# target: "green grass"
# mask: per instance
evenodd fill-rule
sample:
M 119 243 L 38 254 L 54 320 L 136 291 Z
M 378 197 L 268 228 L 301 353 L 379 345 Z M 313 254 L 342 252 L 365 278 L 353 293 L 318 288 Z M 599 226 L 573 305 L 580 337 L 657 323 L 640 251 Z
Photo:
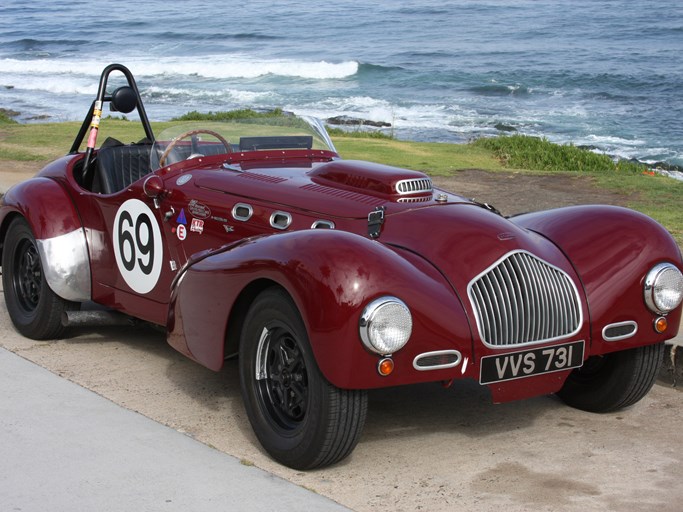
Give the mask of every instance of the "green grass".
M 515 135 L 478 140 L 468 144 L 426 143 L 400 141 L 386 136 L 377 136 L 372 133 L 331 129 L 332 137 L 339 153 L 346 159 L 368 160 L 394 166 L 423 171 L 433 176 L 452 176 L 461 170 L 476 168 L 495 172 L 512 170 L 529 173 L 560 173 L 579 174 L 590 177 L 599 187 L 626 195 L 629 206 L 650 216 L 666 227 L 683 246 L 683 181 L 644 173 L 644 167 L 630 162 L 615 162 L 607 155 L 600 155 L 569 145 L 556 145 L 544 139 Z M 67 153 L 80 126 L 77 122 L 55 123 L 18 124 L 0 113 L 0 161 L 14 160 L 46 162 Z M 99 143 L 108 135 L 125 142 L 130 142 L 142 139 L 144 134 L 139 122 L 116 119 L 104 119 L 100 130 Z M 191 113 L 174 122 L 152 123 L 155 133 L 187 120 L 233 119 L 223 112 L 205 114 Z M 261 113 L 254 112 L 254 117 L 279 115 L 283 113 Z
M 475 168 L 489 170 L 503 170 L 503 166 L 491 151 L 470 145 L 460 144 L 407 142 L 391 139 L 359 138 L 355 136 L 344 135 L 333 137 L 333 141 L 339 153 L 346 159 L 366 160 L 425 172 L 433 176 L 451 176 L 459 170 Z
M 559 145 L 550 142 L 546 139 L 521 135 L 511 135 L 492 138 L 482 138 L 475 141 L 471 145 L 491 150 L 500 159 L 505 167 L 546 171 L 614 172 L 612 171 L 639 173 L 646 169 L 642 164 L 626 161 L 615 161 L 607 155 L 594 153 L 577 147 L 573 145 Z
M 196 111 L 192 111 L 181 116 L 172 119 L 172 121 L 229 121 L 239 119 L 247 119 L 270 118 L 287 117 L 281 108 L 277 108 L 272 110 L 262 112 L 249 109 L 244 109 L 229 111 L 223 111 L 203 113 Z
M 17 122 L 9 115 L 9 111 L 0 108 L 0 125 L 9 124 L 17 124 Z

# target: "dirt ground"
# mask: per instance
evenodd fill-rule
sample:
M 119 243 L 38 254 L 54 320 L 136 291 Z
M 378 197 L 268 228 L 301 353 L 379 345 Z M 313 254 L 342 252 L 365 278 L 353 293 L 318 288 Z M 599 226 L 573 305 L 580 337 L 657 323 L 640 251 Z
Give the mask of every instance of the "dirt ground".
M 211 372 L 184 358 L 165 343 L 164 334 L 150 328 L 92 328 L 75 331 L 70 338 L 52 342 L 36 342 L 18 336 L 9 322 L 3 300 L 0 306 L 0 345 L 127 408 L 172 427 L 212 447 L 331 498 L 353 510 L 440 511 L 453 510 L 508 511 L 540 510 L 567 511 L 678 511 L 683 501 L 683 485 L 679 477 L 683 454 L 679 434 L 683 393 L 660 383 L 638 405 L 617 413 L 597 415 L 569 409 L 552 396 L 493 406 L 486 390 L 471 382 L 458 382 L 448 389 L 432 384 L 371 391 L 368 420 L 360 442 L 352 456 L 332 468 L 301 473 L 276 464 L 262 451 L 251 430 L 240 397 L 236 361 L 229 361 L 220 373 Z M 447 179 L 435 179 L 438 186 L 496 205 L 505 214 L 573 204 L 594 203 L 623 204 L 628 198 L 599 190 L 586 178 L 497 173 L 468 170 Z M 20 173 L 0 163 L 0 187 L 6 187 L 6 179 L 31 176 L 26 165 Z

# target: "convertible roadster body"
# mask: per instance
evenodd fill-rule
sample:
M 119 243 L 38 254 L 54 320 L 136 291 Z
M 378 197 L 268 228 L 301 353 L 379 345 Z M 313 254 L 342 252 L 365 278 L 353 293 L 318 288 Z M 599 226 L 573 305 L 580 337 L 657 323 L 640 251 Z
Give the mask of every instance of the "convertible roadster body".
M 97 96 L 69 153 L 4 194 L 0 217 L 4 294 L 15 329 L 34 339 L 56 338 L 70 325 L 112 321 L 123 315 L 163 326 L 172 347 L 211 370 L 220 370 L 226 358 L 238 352 L 242 392 L 249 418 L 260 442 L 274 458 L 294 468 L 313 468 L 339 461 L 354 450 L 367 412 L 367 389 L 431 381 L 445 383 L 468 377 L 488 387 L 495 402 L 555 393 L 572 406 L 592 411 L 610 411 L 636 403 L 651 389 L 661 363 L 664 341 L 676 335 L 680 321 L 683 280 L 681 251 L 668 233 L 652 219 L 628 209 L 603 206 L 571 207 L 505 218 L 491 207 L 433 187 L 427 174 L 365 162 L 341 160 L 321 123 L 286 115 L 188 125 L 171 125 L 171 133 L 154 135 L 132 74 L 120 64 L 105 68 Z M 96 147 L 102 108 L 105 103 L 122 112 L 137 110 L 147 138 L 132 145 L 109 140 Z M 107 91 L 110 73 L 122 74 L 128 85 Z M 97 303 L 106 309 L 79 308 L 84 303 Z

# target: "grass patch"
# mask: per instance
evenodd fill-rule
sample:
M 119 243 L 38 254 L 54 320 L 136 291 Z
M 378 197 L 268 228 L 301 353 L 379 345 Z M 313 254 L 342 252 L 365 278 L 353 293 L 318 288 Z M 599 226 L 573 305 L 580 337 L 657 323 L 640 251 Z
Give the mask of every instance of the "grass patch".
M 384 139 L 393 140 L 394 136 L 378 130 L 363 130 L 359 129 L 351 130 L 344 130 L 344 129 L 326 126 L 326 130 L 331 137 L 343 138 L 344 137 L 366 139 Z
M 493 152 L 502 162 L 505 167 L 511 168 L 537 170 L 553 172 L 557 171 L 606 172 L 624 172 L 639 173 L 646 169 L 642 164 L 621 160 L 616 162 L 608 155 L 594 153 L 577 147 L 571 144 L 567 145 L 559 145 L 550 142 L 546 139 L 516 134 L 491 138 L 482 138 L 475 141 L 470 145 L 484 148 Z
M 223 111 L 203 113 L 196 111 L 192 111 L 181 116 L 172 119 L 172 121 L 230 121 L 238 119 L 248 119 L 269 118 L 288 117 L 280 107 L 275 109 L 263 112 L 257 111 L 250 109 L 244 109 L 229 111 Z
M 450 176 L 459 170 L 475 168 L 487 170 L 502 170 L 503 166 L 491 151 L 486 149 L 463 144 L 431 143 L 423 143 L 399 141 L 394 139 L 369 139 L 349 137 L 333 137 L 333 141 L 338 151 L 345 159 L 366 160 L 404 168 L 422 171 L 431 175 Z
M 50 160 L 65 155 L 70 149 L 76 135 L 81 126 L 81 122 L 64 122 L 60 123 L 12 124 L 0 126 L 0 159 L 5 160 L 36 161 Z M 102 143 L 108 135 L 125 142 L 131 142 L 139 140 L 146 136 L 140 123 L 119 119 L 107 119 L 102 122 L 102 130 L 98 137 L 98 144 Z
M 15 112 L 9 111 L 5 109 L 1 108 L 0 109 L 0 125 L 9 124 L 17 124 L 17 121 L 16 121 L 10 116 L 18 114 Z

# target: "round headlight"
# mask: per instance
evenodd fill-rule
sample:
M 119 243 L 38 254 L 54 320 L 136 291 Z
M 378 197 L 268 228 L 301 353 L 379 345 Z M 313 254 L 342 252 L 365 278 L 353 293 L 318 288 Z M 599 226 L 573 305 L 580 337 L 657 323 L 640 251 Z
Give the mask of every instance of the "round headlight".
M 374 300 L 366 306 L 361 316 L 359 324 L 360 336 L 365 346 L 373 352 L 383 355 L 389 355 L 399 350 L 407 343 L 412 331 L 412 317 L 407 305 L 398 298 L 386 296 Z
M 646 276 L 644 284 L 644 295 L 645 301 L 649 309 L 655 313 L 660 314 L 667 314 L 681 303 L 683 299 L 683 274 L 673 265 L 669 263 L 660 263 L 651 269 Z

